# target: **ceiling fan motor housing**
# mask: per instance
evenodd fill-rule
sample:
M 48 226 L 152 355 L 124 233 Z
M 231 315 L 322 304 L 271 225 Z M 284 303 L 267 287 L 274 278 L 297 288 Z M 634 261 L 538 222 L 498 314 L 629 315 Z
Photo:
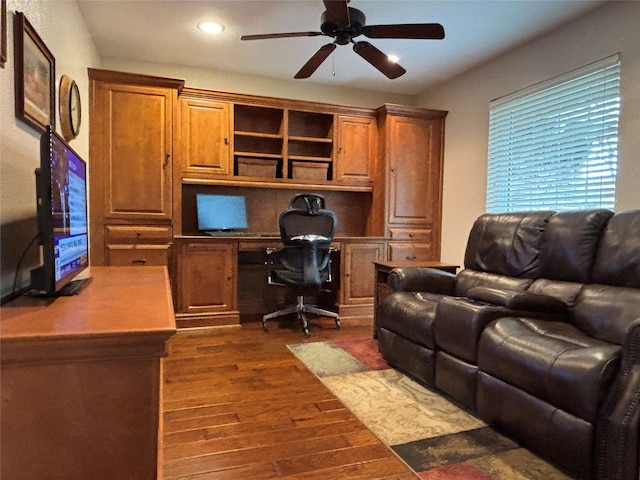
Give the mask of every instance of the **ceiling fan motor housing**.
M 365 25 L 366 18 L 363 12 L 354 8 L 349 7 L 350 25 L 342 25 L 329 17 L 328 11 L 324 12 L 321 17 L 321 30 L 325 35 L 336 38 L 335 43 L 342 45 L 350 43 L 352 39 L 360 35 Z

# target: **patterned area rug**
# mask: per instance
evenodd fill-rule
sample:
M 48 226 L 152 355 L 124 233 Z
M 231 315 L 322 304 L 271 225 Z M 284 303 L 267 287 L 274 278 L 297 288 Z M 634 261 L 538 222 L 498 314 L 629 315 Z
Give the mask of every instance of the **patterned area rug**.
M 289 345 L 290 350 L 374 433 L 389 446 L 424 480 L 563 480 L 571 478 L 496 431 L 436 393 L 424 387 L 388 366 L 377 350 L 377 342 L 373 339 L 330 341 Z

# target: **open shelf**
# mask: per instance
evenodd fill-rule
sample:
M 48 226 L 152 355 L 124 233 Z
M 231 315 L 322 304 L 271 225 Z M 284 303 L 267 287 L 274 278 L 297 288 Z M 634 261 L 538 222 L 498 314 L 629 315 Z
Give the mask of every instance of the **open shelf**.
M 290 110 L 288 117 L 288 133 L 289 137 L 301 137 L 321 139 L 331 139 L 333 135 L 333 130 L 334 116 L 330 114 L 302 111 Z
M 283 135 L 284 110 L 276 108 L 248 105 L 235 104 L 234 109 L 234 132 L 240 132 L 279 135 Z

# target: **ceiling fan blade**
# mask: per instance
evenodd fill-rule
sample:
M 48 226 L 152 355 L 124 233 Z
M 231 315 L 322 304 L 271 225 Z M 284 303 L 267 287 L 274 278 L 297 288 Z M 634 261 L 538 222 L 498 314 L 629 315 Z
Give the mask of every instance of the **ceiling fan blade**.
M 239 38 L 242 40 L 254 40 L 271 39 L 278 38 L 301 37 L 309 37 L 325 35 L 321 32 L 317 32 L 309 31 L 307 32 L 298 32 L 282 33 L 266 34 L 248 35 L 244 35 Z
M 375 25 L 365 26 L 361 32 L 368 38 L 385 38 L 408 39 L 442 39 L 446 36 L 442 25 L 437 23 L 431 23 L 429 24 L 403 24 L 381 25 Z
M 406 70 L 398 64 L 390 61 L 387 56 L 381 51 L 368 42 L 364 41 L 354 43 L 353 50 L 386 76 L 391 79 L 397 78 L 406 73 Z
M 347 0 L 324 0 L 324 4 L 327 11 L 330 19 L 344 26 L 350 25 L 350 18 Z
M 311 76 L 316 70 L 333 51 L 336 47 L 336 43 L 332 43 L 323 46 L 316 52 L 298 72 L 294 77 L 296 79 L 307 78 Z

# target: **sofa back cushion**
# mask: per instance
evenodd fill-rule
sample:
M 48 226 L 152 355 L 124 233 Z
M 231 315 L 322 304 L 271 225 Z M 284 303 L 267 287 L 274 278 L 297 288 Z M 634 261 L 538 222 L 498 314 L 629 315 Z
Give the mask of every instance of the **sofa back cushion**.
M 553 212 L 546 211 L 525 212 L 498 214 L 486 214 L 481 216 L 475 221 L 470 233 L 466 249 L 464 262 L 465 268 L 483 272 L 487 272 L 514 277 L 533 278 L 538 277 L 538 256 L 546 223 Z
M 620 345 L 624 343 L 625 335 L 631 323 L 640 317 L 640 289 L 596 284 L 590 284 L 583 287 L 573 310 L 573 323 L 589 335 L 595 338 Z
M 539 254 L 540 277 L 555 280 L 584 283 L 589 283 L 596 252 L 601 235 L 608 220 L 614 214 L 610 210 L 602 209 L 595 210 L 568 211 L 555 214 L 549 218 L 543 236 L 544 240 Z
M 592 277 L 593 283 L 640 288 L 640 210 L 630 210 L 615 214 L 609 221 L 603 233 L 597 252 Z

